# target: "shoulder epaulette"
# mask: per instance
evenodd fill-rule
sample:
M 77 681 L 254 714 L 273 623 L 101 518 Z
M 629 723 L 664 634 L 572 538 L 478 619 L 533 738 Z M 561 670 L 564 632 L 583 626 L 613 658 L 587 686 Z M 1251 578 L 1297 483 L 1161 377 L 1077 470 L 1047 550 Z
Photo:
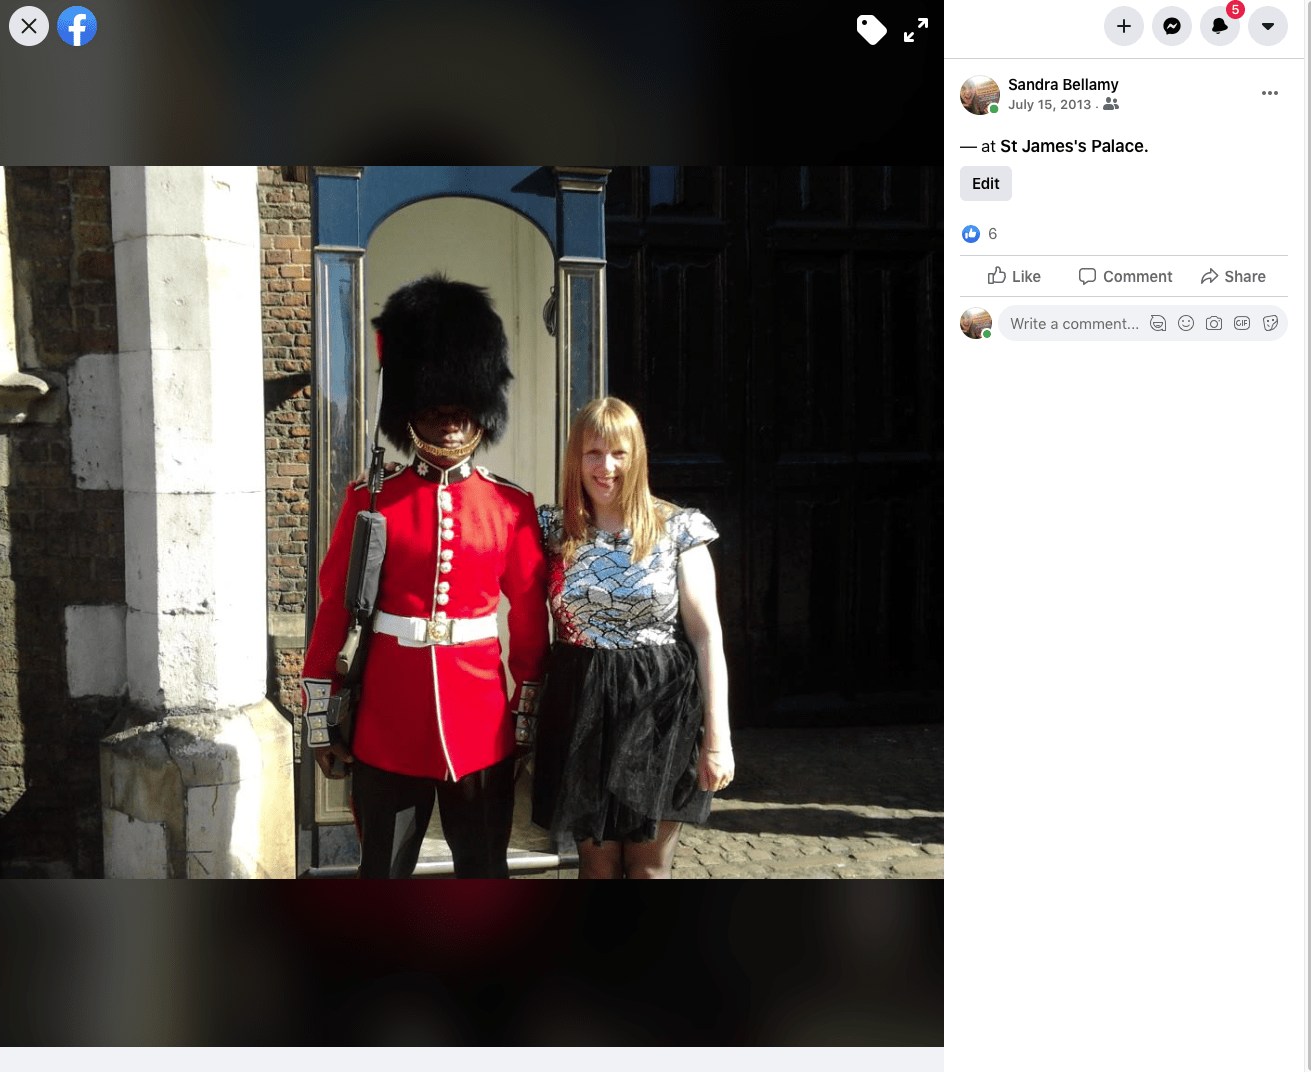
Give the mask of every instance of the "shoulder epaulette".
M 497 474 L 492 473 L 483 466 L 475 466 L 477 472 L 485 478 L 491 481 L 514 489 L 526 495 L 532 495 L 526 489 L 512 481 Z
M 384 471 L 383 477 L 384 483 L 389 480 L 402 474 L 408 470 L 409 466 L 405 465 L 401 465 L 400 467 L 390 472 Z M 367 474 L 363 480 L 355 481 L 350 484 L 350 490 L 354 490 L 367 489 L 368 485 Z

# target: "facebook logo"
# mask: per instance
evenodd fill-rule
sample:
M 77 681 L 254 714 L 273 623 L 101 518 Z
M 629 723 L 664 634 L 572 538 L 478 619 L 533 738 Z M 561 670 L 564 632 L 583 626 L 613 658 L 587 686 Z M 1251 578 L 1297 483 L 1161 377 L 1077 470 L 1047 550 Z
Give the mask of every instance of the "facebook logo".
M 78 47 L 89 43 L 96 35 L 97 24 L 95 16 L 86 7 L 74 6 L 66 9 L 60 14 L 56 25 L 61 39 L 67 44 Z

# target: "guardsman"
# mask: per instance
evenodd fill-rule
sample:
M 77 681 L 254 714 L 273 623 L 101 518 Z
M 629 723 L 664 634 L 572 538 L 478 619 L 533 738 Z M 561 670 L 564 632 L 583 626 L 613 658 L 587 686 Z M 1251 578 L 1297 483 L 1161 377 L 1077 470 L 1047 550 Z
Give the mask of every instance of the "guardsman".
M 503 325 L 482 288 L 434 275 L 411 282 L 391 295 L 374 323 L 383 370 L 379 430 L 396 448 L 415 452 L 411 463 L 385 477 L 376 508 L 386 519 L 387 543 L 352 742 L 314 748 L 317 762 L 329 774 L 334 754 L 351 765 L 353 807 L 362 847 L 361 878 L 410 876 L 436 799 L 457 877 L 508 878 L 506 855 L 512 820 L 516 727 L 524 744 L 543 674 L 548 645 L 544 558 L 532 495 L 471 461 L 478 446 L 496 442 L 507 424 L 510 373 Z M 355 516 L 370 505 L 366 482 L 350 488 L 320 572 L 320 606 L 305 657 L 303 684 L 306 712 L 318 711 L 341 683 L 335 664 L 350 623 L 343 596 Z M 516 684 L 508 698 L 496 614 L 502 592 L 509 600 L 509 668 Z

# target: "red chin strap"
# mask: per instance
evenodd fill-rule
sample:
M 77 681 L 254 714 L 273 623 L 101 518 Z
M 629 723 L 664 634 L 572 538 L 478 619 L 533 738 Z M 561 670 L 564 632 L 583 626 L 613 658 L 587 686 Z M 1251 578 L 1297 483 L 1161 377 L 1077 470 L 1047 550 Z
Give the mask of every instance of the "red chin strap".
M 378 362 L 380 366 L 383 365 L 383 338 L 381 332 L 375 332 L 377 355 Z

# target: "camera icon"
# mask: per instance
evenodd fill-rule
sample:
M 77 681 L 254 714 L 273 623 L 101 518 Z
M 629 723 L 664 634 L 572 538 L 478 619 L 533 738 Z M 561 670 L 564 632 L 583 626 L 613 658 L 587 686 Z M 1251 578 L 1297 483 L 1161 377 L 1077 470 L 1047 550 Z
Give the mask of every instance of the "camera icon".
M 1223 326 L 1222 318 L 1214 316 L 1206 318 L 1205 324 L 1206 330 L 1221 330 Z
M 1238 330 L 1247 330 L 1250 326 L 1250 318 L 1246 316 L 1236 316 L 1234 319 L 1233 327 Z

